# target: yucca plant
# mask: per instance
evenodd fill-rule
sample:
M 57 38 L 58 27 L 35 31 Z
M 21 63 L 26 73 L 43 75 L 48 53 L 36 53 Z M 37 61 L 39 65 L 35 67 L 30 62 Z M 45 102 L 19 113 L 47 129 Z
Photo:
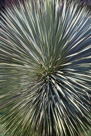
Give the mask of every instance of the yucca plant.
M 71 5 L 67 5 L 67 1 L 64 1 L 64 3 L 53 0 L 41 2 L 41 7 L 38 0 L 34 3 L 30 1 L 25 2 L 23 6 L 21 3 L 18 7 L 14 5 L 12 9 L 6 9 L 6 13 L 2 13 L 2 16 L 0 22 L 0 83 L 0 111 L 1 115 L 0 119 L 1 123 L 5 126 L 6 130 L 5 134 L 9 133 L 10 136 L 84 136 L 85 133 L 87 133 L 91 123 L 91 115 L 90 117 L 91 107 L 90 99 L 91 91 L 91 37 L 90 12 L 85 9 L 78 8 L 78 5 L 74 5 L 72 2 Z

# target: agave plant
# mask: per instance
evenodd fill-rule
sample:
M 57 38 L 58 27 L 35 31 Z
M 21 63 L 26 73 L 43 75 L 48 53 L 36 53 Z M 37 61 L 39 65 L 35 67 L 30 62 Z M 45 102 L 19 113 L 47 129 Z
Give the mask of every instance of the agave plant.
M 23 4 L 25 5 L 19 4 L 19 7 L 14 5 L 12 9 L 6 9 L 6 14 L 2 13 L 2 16 L 0 22 L 1 27 L 0 30 L 0 111 L 1 115 L 0 119 L 1 123 L 5 126 L 6 130 L 6 135 L 9 131 L 10 136 L 79 136 L 84 135 L 84 132 L 87 132 L 91 123 L 91 116 L 90 114 L 91 108 L 90 98 L 91 92 L 91 39 L 90 12 L 84 8 L 82 9 L 72 3 L 68 5 L 66 0 L 62 4 L 61 0 L 59 4 L 57 0 L 45 1 L 41 3 L 41 11 L 40 8 L 40 2 L 37 0 L 36 3 L 31 4 L 31 0 L 28 1 Z

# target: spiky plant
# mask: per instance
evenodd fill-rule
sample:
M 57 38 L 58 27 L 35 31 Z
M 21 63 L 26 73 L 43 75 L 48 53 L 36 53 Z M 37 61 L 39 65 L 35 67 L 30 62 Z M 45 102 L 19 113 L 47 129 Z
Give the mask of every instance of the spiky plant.
M 31 4 L 31 0 L 28 1 L 23 5 L 19 3 L 19 7 L 13 6 L 13 9 L 7 9 L 7 10 L 0 21 L 0 26 L 2 26 L 0 29 L 0 103 L 1 123 L 6 127 L 6 135 L 9 131 L 10 136 L 79 136 L 83 136 L 85 131 L 87 131 L 91 123 L 91 118 L 90 114 L 91 108 L 90 98 L 91 90 L 91 37 L 90 12 L 85 9 L 78 9 L 78 6 L 71 2 L 71 5 L 67 5 L 66 1 L 58 3 L 58 1 L 46 1 L 41 3 L 41 10 L 40 8 L 40 4 L 37 0 L 36 3 Z

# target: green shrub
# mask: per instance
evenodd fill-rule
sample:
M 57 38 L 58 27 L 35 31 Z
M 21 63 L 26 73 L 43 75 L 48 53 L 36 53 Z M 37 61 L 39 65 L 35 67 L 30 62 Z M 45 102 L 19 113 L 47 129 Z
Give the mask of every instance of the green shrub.
M 0 111 L 2 114 L 0 122 L 5 126 L 6 134 L 9 132 L 11 136 L 77 136 L 81 136 L 86 135 L 83 133 L 88 131 L 91 121 L 90 115 L 91 107 L 90 103 L 91 85 L 91 54 L 90 19 L 90 13 L 85 8 L 81 9 L 78 9 L 78 6 L 73 4 L 67 5 L 65 0 L 64 4 L 53 1 L 52 0 L 43 2 L 41 3 L 41 7 L 37 0 L 36 4 L 31 4 L 31 0 L 24 5 L 19 4 L 19 7 L 13 6 L 13 9 L 7 9 L 6 14 L 2 13 L 2 19 L 0 20 L 0 24 L 3 28 L 0 28 L 0 90 Z

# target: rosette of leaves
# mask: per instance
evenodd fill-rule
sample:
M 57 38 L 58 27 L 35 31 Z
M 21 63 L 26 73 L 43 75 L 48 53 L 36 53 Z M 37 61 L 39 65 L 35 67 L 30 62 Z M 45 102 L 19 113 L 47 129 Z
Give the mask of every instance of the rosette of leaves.
M 12 9 L 6 9 L 5 15 L 3 12 L 0 22 L 1 27 L 0 30 L 0 111 L 1 115 L 0 119 L 1 123 L 5 126 L 6 130 L 6 135 L 9 131 L 10 136 L 79 136 L 84 135 L 84 132 L 88 132 L 89 127 L 91 123 L 91 118 L 90 114 L 91 108 L 90 98 L 91 92 L 91 37 L 90 12 L 84 8 L 82 9 L 72 3 L 68 5 L 65 0 L 64 3 L 56 1 L 47 1 L 41 2 L 41 6 L 39 1 L 34 2 L 30 0 L 26 2 L 22 5 L 20 3 L 18 7 L 14 5 Z

